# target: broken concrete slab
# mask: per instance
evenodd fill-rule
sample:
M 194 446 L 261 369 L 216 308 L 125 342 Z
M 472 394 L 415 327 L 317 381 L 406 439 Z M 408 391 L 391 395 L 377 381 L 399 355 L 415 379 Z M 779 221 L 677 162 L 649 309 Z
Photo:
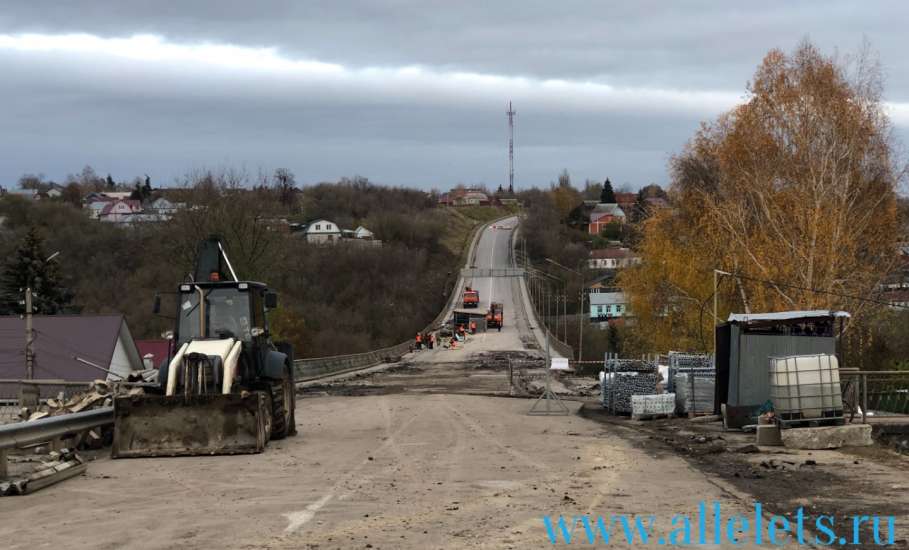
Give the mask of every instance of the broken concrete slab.
M 831 449 L 846 447 L 871 446 L 873 442 L 871 425 L 865 424 L 852 424 L 841 426 L 796 428 L 781 430 L 782 443 L 788 448 L 812 450 Z
M 50 452 L 47 456 L 36 462 L 36 466 L 31 472 L 24 475 L 19 475 L 12 479 L 0 481 L 0 497 L 7 496 L 24 495 L 83 473 L 87 470 L 87 465 L 81 457 L 70 449 Z

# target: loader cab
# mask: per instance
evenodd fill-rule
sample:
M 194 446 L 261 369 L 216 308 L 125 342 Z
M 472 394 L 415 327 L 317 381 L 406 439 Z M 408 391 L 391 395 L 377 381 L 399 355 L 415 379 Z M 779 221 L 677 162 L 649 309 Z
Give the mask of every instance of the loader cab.
M 217 339 L 234 338 L 248 344 L 258 343 L 267 339 L 268 331 L 266 312 L 266 304 L 274 301 L 274 293 L 269 293 L 265 284 L 253 282 L 216 281 L 201 283 L 190 283 L 180 285 L 178 294 L 177 321 L 174 334 L 176 348 L 189 341 L 200 339 Z

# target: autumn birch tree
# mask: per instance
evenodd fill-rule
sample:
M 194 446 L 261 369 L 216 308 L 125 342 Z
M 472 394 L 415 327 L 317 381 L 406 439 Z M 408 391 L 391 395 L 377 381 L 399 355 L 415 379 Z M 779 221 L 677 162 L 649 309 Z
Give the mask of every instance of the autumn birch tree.
M 759 66 L 744 103 L 702 127 L 672 163 L 671 207 L 646 220 L 641 248 L 644 262 L 621 278 L 647 344 L 660 349 L 671 347 L 704 348 L 709 346 L 712 324 L 713 269 L 734 274 L 723 277 L 720 289 L 721 318 L 730 312 L 844 308 L 860 317 L 870 304 L 847 296 L 869 297 L 893 264 L 898 233 L 896 190 L 905 173 L 898 164 L 881 95 L 880 70 L 867 54 L 844 63 L 823 55 L 807 41 L 789 55 L 773 49 Z

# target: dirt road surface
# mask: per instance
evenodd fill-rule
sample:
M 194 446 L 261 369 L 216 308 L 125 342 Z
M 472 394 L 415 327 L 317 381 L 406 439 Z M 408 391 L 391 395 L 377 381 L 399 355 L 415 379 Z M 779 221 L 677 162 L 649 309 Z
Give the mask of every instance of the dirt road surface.
M 746 510 L 746 504 L 675 457 L 656 458 L 611 434 L 600 424 L 576 416 L 526 417 L 529 400 L 442 394 L 303 398 L 302 436 L 275 443 L 261 456 L 115 460 L 103 457 L 91 463 L 88 474 L 29 496 L 0 499 L 0 537 L 6 548 L 369 548 L 535 548 L 550 546 L 542 520 L 543 514 L 656 513 L 690 512 L 697 499 L 722 502 L 724 510 Z

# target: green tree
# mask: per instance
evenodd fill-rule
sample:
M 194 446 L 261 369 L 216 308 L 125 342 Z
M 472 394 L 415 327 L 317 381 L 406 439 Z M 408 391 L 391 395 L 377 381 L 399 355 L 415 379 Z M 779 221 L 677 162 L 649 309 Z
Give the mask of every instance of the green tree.
M 608 177 L 604 182 L 602 191 L 600 197 L 600 202 L 606 204 L 614 204 L 617 202 L 613 188 L 611 183 Z
M 60 313 L 71 304 L 72 294 L 62 285 L 56 263 L 48 260 L 48 255 L 43 240 L 33 225 L 26 233 L 18 248 L 8 257 L 0 277 L 0 314 L 21 314 L 25 313 L 24 298 L 24 290 L 31 286 L 33 297 L 33 308 L 36 313 L 53 315 Z

